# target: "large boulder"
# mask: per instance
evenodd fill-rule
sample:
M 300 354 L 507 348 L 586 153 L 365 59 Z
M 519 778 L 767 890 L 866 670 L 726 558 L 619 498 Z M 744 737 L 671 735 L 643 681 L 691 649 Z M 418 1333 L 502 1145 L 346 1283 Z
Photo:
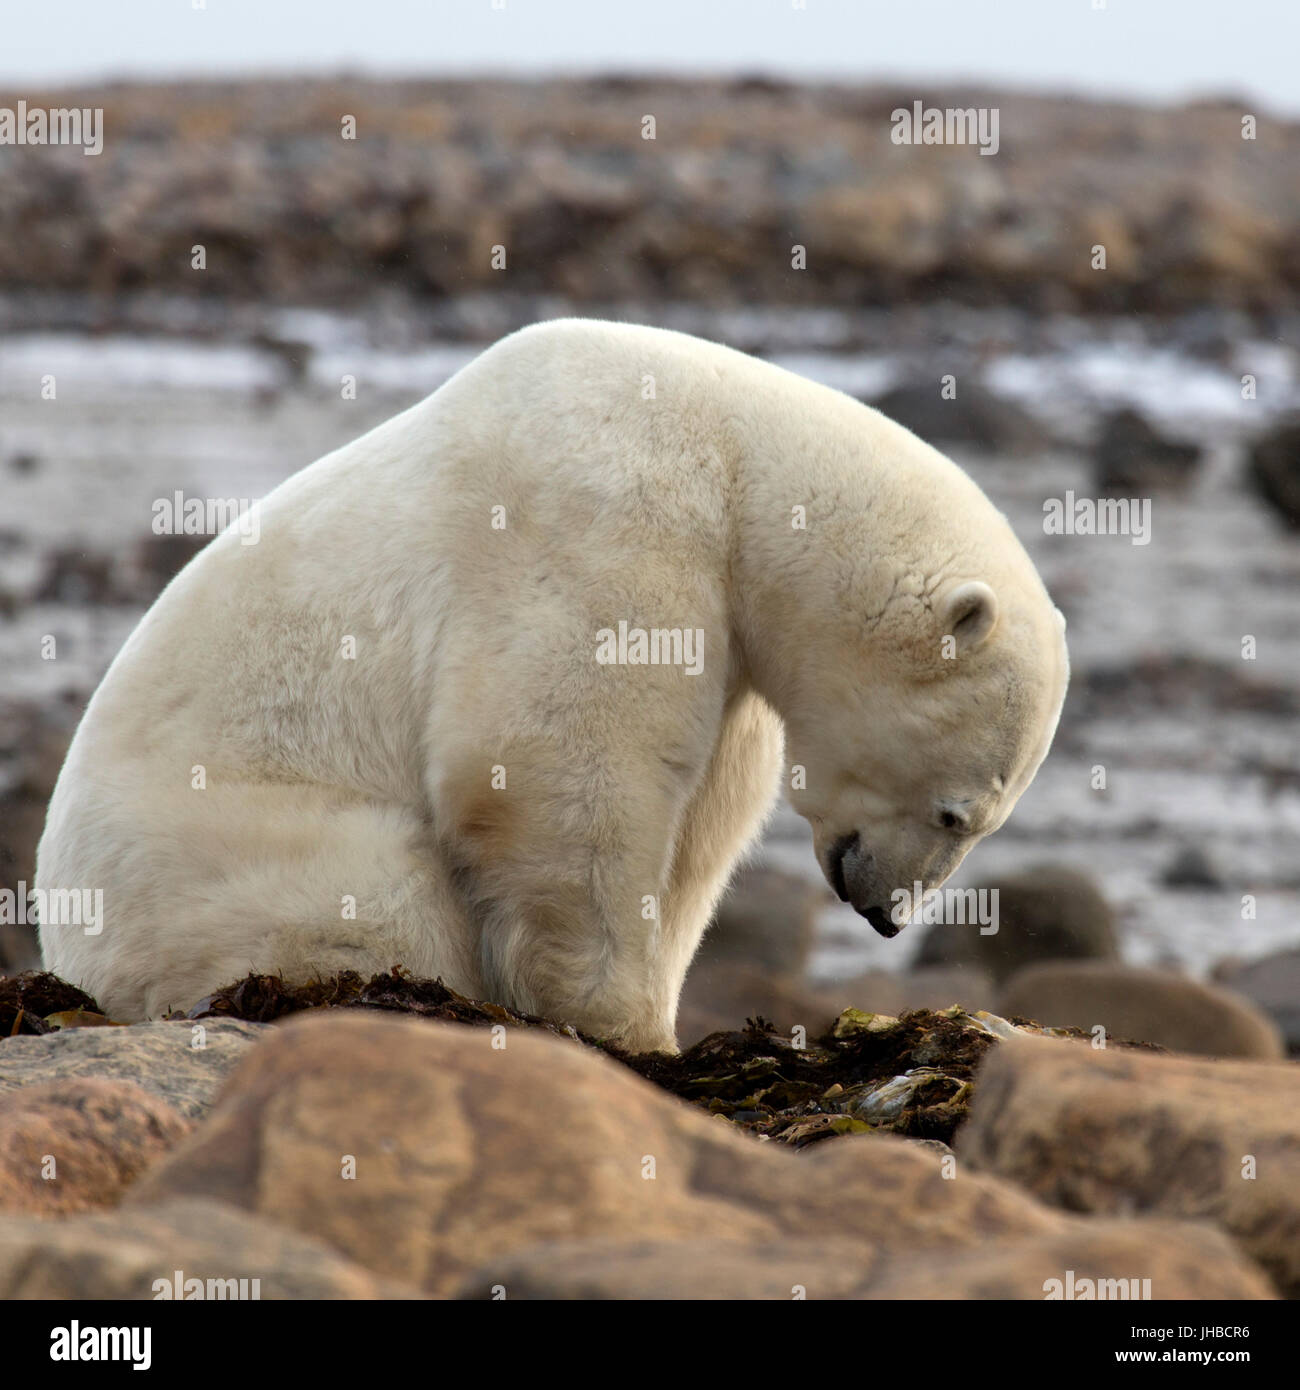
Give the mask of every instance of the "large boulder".
M 1224 881 L 1213 856 L 1202 846 L 1190 844 L 1179 848 L 1162 873 L 1161 880 L 1164 886 L 1180 890 L 1219 891 L 1224 888 Z
M 1000 984 L 1024 966 L 1038 961 L 1080 959 L 1117 959 L 1118 947 L 1112 910 L 1091 876 L 1068 865 L 1048 863 L 981 882 L 976 891 L 996 893 L 998 931 L 988 934 L 969 924 L 936 923 L 923 937 L 916 960 L 917 967 L 973 963 Z
M 689 1043 L 715 1030 L 735 1028 L 744 1018 L 763 1016 L 784 1031 L 800 1023 L 811 1033 L 825 1028 L 844 1005 L 807 985 L 804 973 L 812 947 L 817 910 L 831 898 L 827 890 L 805 878 L 766 867 L 748 867 L 738 873 L 724 897 L 694 959 L 680 999 L 677 1030 L 679 1039 Z
M 1279 421 L 1250 446 L 1248 463 L 1248 477 L 1256 492 L 1291 529 L 1300 529 L 1300 413 Z
M 880 1013 L 897 1016 L 908 1010 L 924 1009 L 938 1011 L 957 1005 L 969 1013 L 994 1009 L 996 989 L 987 971 L 974 964 L 951 963 L 921 966 L 908 971 L 894 972 L 871 970 L 846 981 L 827 992 L 859 1007 Z
M 1270 1016 L 1281 1032 L 1288 1051 L 1293 1056 L 1300 1055 L 1300 946 L 1246 963 L 1233 963 L 1215 971 L 1216 981 L 1252 1002 Z
M 1124 407 L 1106 418 L 1095 446 L 1096 484 L 1101 493 L 1141 496 L 1151 492 L 1184 486 L 1190 479 L 1200 458 L 1200 446 L 1170 440 L 1159 434 L 1138 411 Z
M 962 446 L 974 450 L 993 453 L 1030 453 L 1046 448 L 1051 441 L 1043 427 L 1014 401 L 993 393 L 978 380 L 959 379 L 954 397 L 945 398 L 941 391 L 940 372 L 936 371 L 929 382 L 899 385 L 869 404 L 928 442 Z
M 1213 1222 L 1233 1237 L 1272 1277 L 1286 1296 L 1300 1297 L 1300 1070 L 1286 1063 L 1223 1061 L 1091 1047 L 1083 1042 L 1008 1041 L 988 1055 L 979 1072 L 971 1117 L 957 1138 L 958 1157 L 979 1170 L 1009 1179 L 1042 1200 L 1073 1212 L 1122 1215 L 1156 1215 Z
M 1026 1018 L 1049 1027 L 1069 1027 L 1091 1030 L 1100 1025 L 1108 1038 L 1154 1043 L 1172 1050 L 1210 1056 L 1279 1059 L 1286 1054 L 1277 1025 L 1242 996 L 1165 971 L 1127 966 L 1112 962 L 1050 962 L 1026 967 L 1011 978 L 999 995 L 995 1011 L 1004 1017 Z
M 342 1257 L 322 1241 L 279 1227 L 272 1221 L 208 1201 L 192 1200 L 59 1220 L 7 1219 L 0 1223 L 0 1299 L 78 1300 L 183 1298 L 193 1299 L 359 1299 L 419 1297 L 417 1290 L 384 1281 Z
M 676 1034 L 683 1045 L 688 1045 L 713 1032 L 734 1029 L 746 1019 L 763 1017 L 784 1033 L 801 1024 L 809 1037 L 826 1030 L 851 996 L 844 990 L 815 988 L 798 979 L 792 979 L 740 961 L 714 961 L 692 965 L 679 1005 Z
M 128 1186 L 192 1128 L 192 1123 L 163 1101 L 131 1083 L 88 1079 L 67 1080 L 22 1088 L 0 1095 L 0 1208 L 43 1216 L 83 1211 L 114 1204 Z
M 548 1244 L 521 1251 L 471 1274 L 460 1286 L 460 1297 L 476 1299 L 664 1300 L 668 1299 L 1039 1300 L 1053 1296 L 1131 1299 L 1267 1299 L 1276 1296 L 1266 1276 L 1221 1233 L 1209 1227 L 1180 1223 L 1097 1220 L 1064 1233 L 1003 1238 L 979 1248 L 913 1254 L 843 1239 L 789 1239 L 762 1243 L 718 1239 L 628 1243 L 597 1241 Z
M 818 908 L 832 899 L 826 889 L 805 878 L 766 867 L 740 869 L 724 897 L 694 959 L 693 969 L 738 962 L 784 979 L 799 979 L 806 965 L 815 933 L 815 919 Z
M 40 1036 L 18 1036 L 0 1040 L 0 1094 L 50 1081 L 84 1077 L 131 1082 L 174 1107 L 180 1114 L 194 1119 L 205 1113 L 225 1075 L 266 1033 L 269 1026 L 234 1020 L 206 1020 L 200 1023 L 159 1021 L 122 1027 L 84 1027 L 63 1029 Z
M 290 1020 L 237 1068 L 209 1119 L 134 1188 L 127 1202 L 146 1207 L 175 1198 L 209 1197 L 318 1238 L 379 1275 L 441 1295 L 500 1283 L 515 1252 L 557 1242 L 723 1241 L 750 1245 L 839 1239 L 858 1249 L 868 1271 L 882 1252 L 906 1256 L 984 1250 L 994 1243 L 1058 1236 L 1062 1244 L 1032 1266 L 1034 1278 L 1089 1257 L 1088 1225 L 1046 1210 L 1008 1185 L 958 1169 L 946 1150 L 873 1134 L 817 1145 L 803 1154 L 746 1139 L 727 1123 L 671 1098 L 595 1050 L 542 1033 L 335 1013 Z M 1250 1278 L 1236 1269 L 1219 1292 L 1247 1292 Z

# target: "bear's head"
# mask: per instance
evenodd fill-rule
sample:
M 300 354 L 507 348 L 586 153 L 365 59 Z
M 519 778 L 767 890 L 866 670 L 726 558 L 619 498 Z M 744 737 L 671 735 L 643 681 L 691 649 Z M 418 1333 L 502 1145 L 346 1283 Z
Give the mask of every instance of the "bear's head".
M 1002 825 L 1048 753 L 1069 680 L 1065 622 L 1017 544 L 1018 555 L 986 576 L 898 582 L 857 634 L 840 633 L 834 656 L 814 663 L 823 673 L 814 699 L 795 697 L 787 707 L 787 759 L 803 775 L 795 777 L 791 803 L 813 826 L 816 855 L 830 885 L 884 936 L 897 935 L 915 903 L 917 883 L 926 892 L 944 883 L 976 843 Z M 813 623 L 806 640 L 817 647 L 828 638 L 822 623 Z

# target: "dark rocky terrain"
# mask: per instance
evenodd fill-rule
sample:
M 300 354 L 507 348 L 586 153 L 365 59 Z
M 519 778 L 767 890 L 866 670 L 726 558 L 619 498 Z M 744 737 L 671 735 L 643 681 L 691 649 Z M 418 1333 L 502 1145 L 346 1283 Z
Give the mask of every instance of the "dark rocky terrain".
M 0 212 L 0 291 L 92 293 L 100 327 L 115 322 L 115 301 L 137 290 L 214 300 L 334 304 L 405 295 L 436 306 L 497 284 L 578 304 L 663 299 L 724 304 L 913 304 L 927 300 L 1108 313 L 1218 307 L 1272 314 L 1300 305 L 1300 143 L 1295 126 L 1229 100 L 1168 110 L 985 90 L 945 90 L 942 105 L 998 107 L 1001 149 L 990 159 L 968 146 L 900 146 L 890 142 L 890 112 L 928 95 L 915 90 L 671 79 L 380 82 L 357 79 L 109 86 L 66 93 L 22 92 L 29 104 L 103 106 L 104 152 L 87 159 L 79 149 L 6 151 Z M 793 246 L 807 247 L 807 269 L 791 270 Z M 1258 116 L 1256 139 L 1241 138 L 1244 114 Z M 1091 268 L 1093 245 L 1107 247 L 1106 271 Z M 194 245 L 207 247 L 207 269 L 190 268 Z M 492 247 L 507 250 L 506 270 L 492 269 Z M 655 140 L 642 139 L 644 116 L 655 117 Z M 342 138 L 346 116 L 356 117 L 356 140 Z

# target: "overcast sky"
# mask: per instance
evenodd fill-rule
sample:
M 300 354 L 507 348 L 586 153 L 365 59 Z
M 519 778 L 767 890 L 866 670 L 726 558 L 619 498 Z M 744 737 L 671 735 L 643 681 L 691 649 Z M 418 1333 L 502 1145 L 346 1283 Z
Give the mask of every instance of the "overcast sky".
M 0 81 L 9 86 L 123 76 L 172 77 L 195 73 L 338 72 L 425 74 L 448 72 L 760 71 L 792 76 L 943 81 L 965 77 L 1031 88 L 1117 94 L 1158 101 L 1205 95 L 1238 95 L 1263 108 L 1300 115 L 1300 0 L 1103 0 L 999 0 L 803 0 L 707 0 L 0 0 Z

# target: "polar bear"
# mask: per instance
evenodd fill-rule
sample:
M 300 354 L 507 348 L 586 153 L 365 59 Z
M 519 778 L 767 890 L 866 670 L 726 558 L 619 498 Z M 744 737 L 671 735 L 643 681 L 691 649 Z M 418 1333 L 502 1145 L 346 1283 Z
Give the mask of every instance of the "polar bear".
M 568 319 L 525 328 L 491 347 L 424 401 L 293 476 L 261 502 L 258 543 L 232 526 L 175 577 L 124 646 L 87 707 L 54 792 L 38 857 L 37 888 L 103 889 L 103 929 L 43 925 L 45 965 L 93 994 L 114 1018 L 133 1020 L 184 1007 L 251 970 L 294 978 L 401 967 L 465 993 L 566 1021 L 632 1049 L 673 1049 L 677 995 L 717 900 L 783 787 L 812 828 L 816 856 L 831 886 L 886 936 L 899 929 L 888 911 L 894 889 L 940 885 L 976 841 L 1002 824 L 1048 751 L 1068 683 L 1063 621 L 1008 523 L 964 472 L 902 427 L 851 398 L 733 350 L 667 330 Z

